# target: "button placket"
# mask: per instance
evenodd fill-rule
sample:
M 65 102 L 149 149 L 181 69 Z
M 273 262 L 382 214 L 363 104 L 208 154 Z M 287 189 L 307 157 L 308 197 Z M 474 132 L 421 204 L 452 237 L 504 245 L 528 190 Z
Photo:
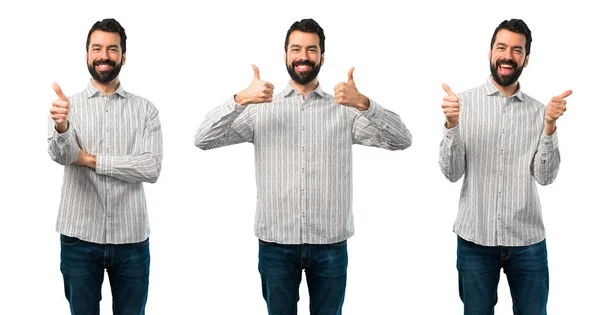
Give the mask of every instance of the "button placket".
M 306 175 L 307 155 L 306 140 L 307 142 L 306 130 L 305 125 L 307 121 L 305 115 L 306 115 L 305 104 L 306 103 L 303 99 L 301 102 L 300 124 L 301 128 L 300 133 L 300 142 L 301 150 L 300 167 L 301 171 L 300 178 L 301 183 L 300 184 L 301 191 L 300 200 L 301 222 L 301 232 L 302 242 L 304 242 L 308 239 L 307 234 L 307 201 L 306 186 L 307 180 Z M 300 98 L 302 97 L 300 94 Z

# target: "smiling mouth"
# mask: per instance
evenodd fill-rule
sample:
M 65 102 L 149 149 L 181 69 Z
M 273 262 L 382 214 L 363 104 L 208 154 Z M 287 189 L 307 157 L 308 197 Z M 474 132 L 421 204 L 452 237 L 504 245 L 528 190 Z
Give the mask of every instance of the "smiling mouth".
M 309 65 L 301 64 L 303 65 L 297 65 L 293 68 L 297 71 L 300 72 L 304 72 L 308 71 L 313 68 Z
M 506 64 L 502 64 L 498 66 L 498 73 L 503 75 L 507 75 L 511 74 L 514 70 L 514 66 Z
M 95 66 L 96 70 L 99 71 L 104 71 L 111 70 L 112 68 L 112 66 L 108 64 L 99 64 Z

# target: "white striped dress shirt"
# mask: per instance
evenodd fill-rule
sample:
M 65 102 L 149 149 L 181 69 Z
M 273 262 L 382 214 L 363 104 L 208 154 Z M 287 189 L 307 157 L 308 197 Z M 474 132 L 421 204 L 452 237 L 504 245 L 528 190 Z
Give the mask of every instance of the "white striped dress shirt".
M 390 150 L 405 149 L 411 145 L 412 137 L 398 115 L 385 109 L 371 99 L 368 111 L 360 112 L 353 108 L 337 104 L 333 96 L 322 91 L 320 85 L 303 99 L 302 94 L 288 84 L 284 91 L 276 94 L 271 103 L 242 106 L 236 103 L 232 97 L 219 107 L 209 112 L 195 135 L 195 145 L 204 150 L 244 142 L 252 142 L 255 148 L 255 165 L 257 188 L 257 210 L 255 220 L 255 234 L 260 240 L 285 244 L 330 244 L 345 240 L 354 234 L 352 210 L 352 143 L 384 148 Z
M 158 112 L 152 103 L 143 98 L 124 91 L 121 84 L 114 93 L 107 96 L 96 89 L 90 81 L 85 90 L 69 98 L 70 108 L 68 119 L 69 126 L 67 132 L 60 134 L 55 131 L 53 119 L 49 121 L 48 151 L 51 159 L 65 166 L 61 198 L 56 228 L 59 233 L 94 243 L 107 244 L 120 244 L 140 242 L 148 238 L 150 232 L 144 192 L 142 182 L 156 182 L 160 173 L 162 157 L 162 138 Z M 80 148 L 92 155 L 96 155 L 96 170 L 74 164 Z
M 507 97 L 495 87 L 490 77 L 484 85 L 459 94 L 460 110 L 458 126 L 450 129 L 444 128 L 444 135 L 440 148 L 439 164 L 445 177 L 454 183 L 465 174 L 459 202 L 459 210 L 454 226 L 454 232 L 462 238 L 484 246 L 526 246 L 542 241 L 545 237 L 542 213 L 535 182 L 545 185 L 552 183 L 558 172 L 560 160 L 556 131 L 552 136 L 547 136 L 544 131 L 545 121 L 545 106 L 521 91 L 520 87 L 514 95 Z

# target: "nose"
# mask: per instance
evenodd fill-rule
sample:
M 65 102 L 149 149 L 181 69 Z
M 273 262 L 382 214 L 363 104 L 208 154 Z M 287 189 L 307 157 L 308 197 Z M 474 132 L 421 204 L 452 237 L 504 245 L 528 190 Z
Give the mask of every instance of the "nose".
M 308 58 L 308 54 L 306 49 L 302 49 L 300 53 L 300 56 L 302 60 L 307 60 Z

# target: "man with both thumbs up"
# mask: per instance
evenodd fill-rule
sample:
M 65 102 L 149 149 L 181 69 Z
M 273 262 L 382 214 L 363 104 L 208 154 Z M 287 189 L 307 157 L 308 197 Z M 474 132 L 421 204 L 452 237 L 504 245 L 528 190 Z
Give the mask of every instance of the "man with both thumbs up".
M 257 210 L 254 233 L 259 238 L 259 270 L 262 281 L 262 290 L 269 314 L 296 314 L 302 270 L 305 270 L 310 299 L 311 314 L 332 315 L 341 314 L 346 284 L 347 252 L 346 240 L 354 233 L 352 211 L 352 144 L 360 144 L 393 150 L 404 149 L 411 145 L 411 136 L 400 117 L 359 92 L 354 81 L 353 68 L 348 72 L 348 81 L 335 85 L 334 96 L 324 92 L 317 78 L 320 68 L 324 64 L 325 40 L 323 29 L 313 19 L 304 19 L 292 25 L 286 34 L 284 59 L 291 79 L 282 91 L 273 95 L 274 86 L 260 78 L 258 67 L 254 66 L 254 78 L 248 88 L 230 97 L 220 106 L 209 112 L 195 135 L 195 145 L 204 150 L 245 142 L 254 143 L 257 181 Z
M 457 266 L 459 277 L 459 294 L 464 305 L 464 315 L 494 314 L 500 270 L 504 269 L 511 292 L 514 315 L 541 315 L 546 313 L 549 285 L 549 279 L 545 236 L 540 203 L 534 181 L 544 185 L 552 183 L 557 174 L 560 161 L 555 121 L 567 110 L 565 98 L 571 94 L 570 90 L 552 98 L 546 106 L 522 92 L 518 79 L 522 71 L 528 64 L 532 38 L 530 30 L 522 20 L 514 19 L 501 22 L 492 37 L 489 55 L 491 75 L 484 85 L 456 95 L 446 84 L 441 85 L 447 94 L 443 99 L 442 107 L 446 117 L 443 139 L 440 148 L 439 164 L 443 173 L 448 180 L 455 182 L 464 174 L 457 218 L 454 225 L 454 232 L 458 235 Z
M 150 232 L 142 182 L 156 182 L 160 173 L 162 157 L 162 139 L 158 111 L 148 100 L 125 91 L 119 80 L 119 72 L 126 59 L 126 34 L 121 25 L 114 19 L 106 19 L 95 23 L 89 31 L 86 46 L 86 58 L 89 71 L 92 77 L 85 90 L 71 97 L 66 97 L 56 82 L 53 87 L 58 97 L 52 104 L 48 143 L 48 151 L 52 159 L 65 167 L 60 205 L 56 228 L 61 235 L 61 271 L 63 275 L 65 294 L 69 302 L 72 314 L 98 314 L 104 270 L 108 273 L 112 292 L 113 310 L 114 314 L 144 314 L 148 291 L 150 258 L 148 237 Z

